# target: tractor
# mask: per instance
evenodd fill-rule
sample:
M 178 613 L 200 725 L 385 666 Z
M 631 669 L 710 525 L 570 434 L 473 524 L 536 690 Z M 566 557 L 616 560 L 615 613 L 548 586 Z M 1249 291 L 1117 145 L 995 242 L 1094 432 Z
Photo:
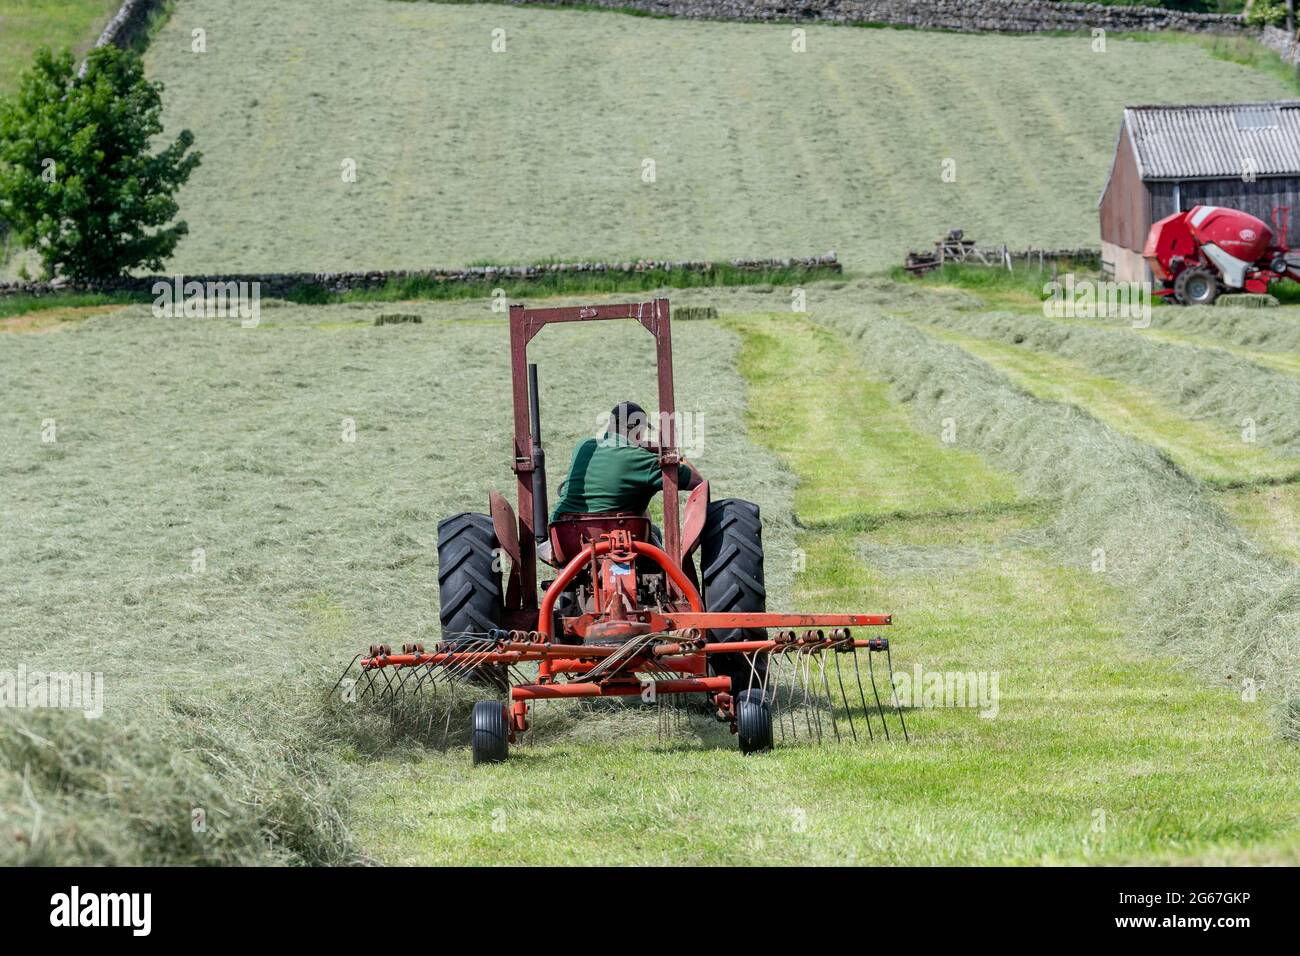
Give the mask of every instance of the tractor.
M 1291 251 L 1286 244 L 1286 208 L 1274 210 L 1275 227 L 1279 212 L 1282 218 L 1276 242 L 1274 231 L 1260 219 L 1238 210 L 1222 207 L 1199 205 L 1187 211 L 1174 214 L 1154 223 L 1150 228 L 1143 254 L 1160 286 L 1154 293 L 1185 305 L 1212 305 L 1222 292 L 1268 293 L 1270 282 L 1282 279 L 1300 281 L 1300 251 Z
M 509 311 L 513 454 L 518 510 L 498 490 L 489 492 L 487 511 L 449 516 L 437 525 L 441 639 L 434 647 L 373 645 L 343 675 L 359 669 L 357 698 L 421 690 L 447 680 L 465 681 L 492 694 L 472 707 L 472 753 L 475 764 L 500 762 L 529 726 L 530 707 L 537 701 L 616 697 L 653 701 L 672 695 L 700 695 L 714 718 L 728 724 L 745 754 L 768 750 L 774 743 L 774 712 L 790 711 L 790 735 L 798 737 L 793 710 L 803 708 L 808 738 L 831 737 L 859 738 L 854 709 L 861 709 L 865 737 L 874 738 L 858 654 L 864 651 L 871 691 L 885 736 L 890 736 L 872 659 L 883 654 L 894 714 L 908 736 L 894 689 L 888 637 L 856 638 L 852 629 L 887 627 L 893 617 L 879 613 L 775 613 L 767 611 L 760 509 L 737 497 L 711 501 L 708 482 L 700 484 L 680 507 L 669 300 L 660 298 L 639 303 L 530 309 L 514 304 Z M 635 320 L 654 338 L 660 427 L 652 447 L 662 465 L 663 532 L 644 513 L 583 514 L 549 522 L 537 365 L 528 363 L 527 345 L 550 324 Z M 539 580 L 538 544 L 549 539 L 553 568 L 548 580 Z M 849 703 L 854 687 L 861 707 Z

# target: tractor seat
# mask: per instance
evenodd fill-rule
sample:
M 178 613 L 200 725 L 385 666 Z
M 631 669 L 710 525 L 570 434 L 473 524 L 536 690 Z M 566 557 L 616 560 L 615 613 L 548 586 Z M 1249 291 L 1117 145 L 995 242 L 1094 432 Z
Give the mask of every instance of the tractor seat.
M 628 530 L 635 541 L 650 541 L 651 520 L 645 515 L 625 512 L 600 514 L 563 514 L 556 516 L 549 529 L 553 560 L 556 566 L 563 566 L 580 553 L 586 542 L 598 540 L 604 535 L 616 530 Z

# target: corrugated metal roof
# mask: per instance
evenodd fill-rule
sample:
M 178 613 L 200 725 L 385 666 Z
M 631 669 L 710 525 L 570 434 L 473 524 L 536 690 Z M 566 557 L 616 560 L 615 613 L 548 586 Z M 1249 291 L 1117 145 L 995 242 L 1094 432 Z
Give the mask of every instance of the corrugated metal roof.
M 1174 180 L 1204 178 L 1237 177 L 1252 170 L 1256 176 L 1300 175 L 1300 100 L 1266 102 L 1175 106 L 1133 106 L 1124 110 L 1124 122 L 1134 147 L 1141 177 L 1145 180 Z

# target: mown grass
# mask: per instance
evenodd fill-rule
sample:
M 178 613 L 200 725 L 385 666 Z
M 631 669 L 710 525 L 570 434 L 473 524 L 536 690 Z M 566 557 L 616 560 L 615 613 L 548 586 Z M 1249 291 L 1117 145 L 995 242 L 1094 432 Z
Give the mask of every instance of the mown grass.
M 746 343 L 739 364 L 750 390 L 749 419 L 751 432 L 766 446 L 779 452 L 786 467 L 801 477 L 795 493 L 795 509 L 802 525 L 877 524 L 902 515 L 1008 509 L 1019 501 L 1019 492 L 1009 476 L 992 471 L 971 451 L 955 449 L 945 456 L 935 455 L 929 442 L 921 441 L 905 414 L 887 398 L 886 385 L 863 374 L 831 334 L 795 318 L 767 317 L 727 320 L 726 326 L 742 334 Z M 821 404 L 801 403 L 794 412 L 784 385 L 809 382 L 808 392 L 822 394 Z M 810 447 L 819 449 L 815 456 L 805 454 Z M 938 432 L 928 438 L 937 443 Z
M 1052 356 L 1084 367 L 1095 374 L 1153 394 L 1182 416 L 1243 436 L 1243 443 L 1255 443 L 1282 456 L 1300 457 L 1300 380 L 1244 360 L 1221 349 L 1194 348 L 1141 337 L 1117 328 L 1101 328 L 1019 312 L 1002 311 L 970 312 L 938 312 L 920 319 L 949 331 Z
M 981 241 L 1067 248 L 1095 244 L 1095 196 L 1108 170 L 1121 111 L 1137 89 L 1177 74 L 1183 99 L 1268 99 L 1287 93 L 1278 79 L 1191 47 L 1112 40 L 1103 56 L 1092 52 L 1090 36 L 1022 37 L 808 26 L 808 52 L 791 53 L 789 26 L 630 18 L 611 13 L 339 0 L 186 0 L 149 47 L 149 74 L 166 83 L 166 127 L 193 129 L 205 161 L 180 194 L 181 215 L 191 227 L 169 267 L 181 272 L 409 268 L 486 260 L 676 258 L 706 259 L 817 254 L 834 248 L 850 269 L 883 269 L 957 225 Z M 208 29 L 209 52 L 191 53 L 190 30 Z M 572 70 L 572 51 L 580 46 L 600 65 Z M 235 44 L 219 40 L 254 19 L 260 26 Z M 491 29 L 506 30 L 507 52 L 491 53 Z M 957 161 L 957 182 L 941 181 L 946 157 Z M 341 163 L 357 160 L 357 182 L 343 182 Z M 642 181 L 644 159 L 655 159 L 655 182 Z
M 1300 458 L 1280 455 L 1243 441 L 1242 434 L 1181 416 L 1149 391 L 1094 374 L 1077 363 L 1019 346 L 938 329 L 933 333 L 956 344 L 1001 371 L 1031 394 L 1048 401 L 1068 403 L 1083 408 L 1122 433 L 1161 449 L 1188 472 L 1216 486 L 1238 486 L 1259 481 L 1300 480 Z
M 330 715 L 320 701 L 353 655 L 374 641 L 437 640 L 435 523 L 452 512 L 485 509 L 488 489 L 512 484 L 506 322 L 484 301 L 410 304 L 421 324 L 375 327 L 382 303 L 308 307 L 266 302 L 257 329 L 229 320 L 156 318 L 141 304 L 63 324 L 49 335 L 4 334 L 0 370 L 8 396 L 0 415 L 5 454 L 0 461 L 0 562 L 8 583 L 0 594 L 0 668 L 103 672 L 106 710 L 101 720 L 4 711 L 0 736 L 13 747 L 0 753 L 0 859 L 12 862 L 168 863 L 337 862 L 365 855 L 349 838 L 346 811 L 382 751 L 410 760 L 409 745 L 372 733 L 370 715 Z M 789 555 L 789 480 L 770 457 L 743 442 L 731 337 L 707 321 L 678 328 L 678 405 L 704 422 L 706 446 L 697 457 L 710 477 L 761 503 L 773 555 Z M 653 408 L 653 339 L 634 322 L 547 330 L 530 349 L 542 367 L 548 443 L 566 449 L 595 430 L 609 407 L 630 396 Z M 202 836 L 191 833 L 190 812 L 206 808 L 209 826 Z M 774 558 L 773 589 L 788 587 L 787 563 Z M 574 374 L 575 362 L 598 361 L 601 375 Z M 344 441 L 345 418 L 355 423 L 355 442 Z
M 1218 689 L 1142 650 L 1149 637 L 1122 615 L 1128 593 L 1060 556 L 1055 497 L 979 448 L 963 413 L 956 445 L 940 440 L 940 419 L 916 407 L 874 387 L 898 365 L 868 360 L 787 313 L 788 290 L 735 287 L 674 292 L 675 305 L 713 305 L 736 318 L 676 326 L 678 407 L 705 414 L 701 465 L 719 495 L 747 496 L 763 507 L 771 607 L 893 610 L 896 666 L 1002 673 L 999 718 L 955 708 L 909 712 L 912 745 L 794 747 L 744 760 L 723 727 L 697 717 L 661 742 L 653 710 L 605 708 L 588 715 L 543 711 L 539 733 L 503 767 L 472 768 L 458 723 L 445 750 L 437 735 L 407 737 L 382 714 L 320 708 L 320 698 L 355 651 L 375 641 L 431 640 L 437 635 L 433 524 L 453 511 L 482 508 L 487 489 L 510 484 L 505 326 L 486 301 L 412 304 L 422 324 L 374 327 L 379 302 L 310 307 L 267 303 L 256 330 L 232 320 L 156 320 L 143 305 L 65 326 L 51 335 L 6 337 L 0 367 L 13 397 L 0 412 L 5 448 L 0 567 L 14 569 L 1 596 L 4 664 L 103 670 L 108 688 L 105 716 L 88 738 L 42 723 L 52 748 L 8 758 L 0 775 L 0 831 L 25 835 L 5 858 L 45 862 L 324 862 L 366 858 L 387 862 L 1119 862 L 1296 861 L 1294 751 L 1269 737 L 1268 697 L 1243 702 L 1235 678 Z M 549 446 L 568 449 L 620 398 L 653 396 L 649 336 L 631 323 L 548 330 L 536 339 Z M 898 286 L 853 280 L 809 287 L 812 314 L 869 317 L 884 348 L 902 340 L 880 311 L 897 303 Z M 924 349 L 908 357 L 934 388 L 961 390 L 960 379 L 929 369 Z M 210 809 L 206 838 L 189 829 L 196 799 Z M 1215 573 L 1235 582 L 1236 558 L 1225 552 Z M 59 425 L 55 444 L 39 440 L 46 418 Z M 342 441 L 342 418 L 356 421 L 356 443 Z M 942 297 L 923 289 L 909 304 L 931 306 Z M 866 517 L 842 507 L 841 485 Z M 1218 543 L 1216 525 L 1203 522 L 1197 532 Z M 1124 465 L 1117 480 L 1142 494 Z M 125 803 L 118 780 L 139 787 Z
M 1281 558 L 1300 564 L 1300 482 L 1286 485 L 1237 489 L 1224 495 L 1224 506 L 1239 524 L 1267 549 Z

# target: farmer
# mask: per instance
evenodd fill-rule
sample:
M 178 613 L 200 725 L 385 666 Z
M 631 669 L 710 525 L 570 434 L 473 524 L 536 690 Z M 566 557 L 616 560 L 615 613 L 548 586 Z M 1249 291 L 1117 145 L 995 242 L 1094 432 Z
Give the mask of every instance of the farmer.
M 658 454 L 645 444 L 648 418 L 641 405 L 625 400 L 614 407 L 603 436 L 585 439 L 576 447 L 567 475 L 560 487 L 560 496 L 551 516 L 552 523 L 563 516 L 618 513 L 645 514 L 652 497 L 662 489 L 662 468 Z M 704 480 L 699 471 L 683 457 L 678 467 L 679 489 L 689 491 L 699 486 Z M 547 540 L 538 545 L 538 557 L 550 564 L 553 556 L 551 542 Z

